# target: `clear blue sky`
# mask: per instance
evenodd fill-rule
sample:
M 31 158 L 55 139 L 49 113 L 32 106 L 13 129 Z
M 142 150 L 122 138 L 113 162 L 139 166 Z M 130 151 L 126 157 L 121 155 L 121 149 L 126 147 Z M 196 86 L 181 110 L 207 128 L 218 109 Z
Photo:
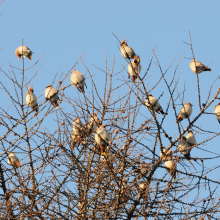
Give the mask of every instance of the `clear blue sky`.
M 219 1 L 143 1 L 40 1 L 13 1 L 5 0 L 0 7 L 0 25 L 1 29 L 0 42 L 0 64 L 5 71 L 9 70 L 9 62 L 16 67 L 22 67 L 22 62 L 15 57 L 14 50 L 22 44 L 24 38 L 24 44 L 33 50 L 33 63 L 26 59 L 24 63 L 28 66 L 35 62 L 41 55 L 45 54 L 35 69 L 28 72 L 27 79 L 30 79 L 38 68 L 43 65 L 33 84 L 37 96 L 43 94 L 46 86 L 52 82 L 59 66 L 59 73 L 67 73 L 84 51 L 83 60 L 101 87 L 103 86 L 101 79 L 102 72 L 97 70 L 93 65 L 105 69 L 105 54 L 107 50 L 109 68 L 111 68 L 114 55 L 116 60 L 115 73 L 121 70 L 123 66 L 127 65 L 118 48 L 119 43 L 112 34 L 113 32 L 120 40 L 127 39 L 129 44 L 141 58 L 142 70 L 141 75 L 147 69 L 152 55 L 152 48 L 156 48 L 156 53 L 164 72 L 175 58 L 174 64 L 166 75 L 170 80 L 181 53 L 182 57 L 177 72 L 181 74 L 177 91 L 182 92 L 185 84 L 186 91 L 184 101 L 194 103 L 191 120 L 199 113 L 196 80 L 196 75 L 190 70 L 189 65 L 190 60 L 185 58 L 192 58 L 191 48 L 181 41 L 189 42 L 189 30 L 191 34 L 195 57 L 206 65 L 212 62 L 209 66 L 213 71 L 200 74 L 202 102 L 206 100 L 210 86 L 219 75 L 218 67 L 219 57 L 219 42 L 220 36 L 219 25 L 220 15 L 219 11 L 220 5 Z M 197 127 L 218 132 L 220 127 L 214 115 L 206 115 L 196 122 Z M 169 108 L 169 115 L 165 120 L 164 124 L 171 137 L 178 137 L 178 132 L 172 108 Z M 169 99 L 165 95 L 169 95 L 163 82 L 151 93 L 158 98 L 164 90 L 164 95 L 160 100 L 161 106 L 166 106 Z M 149 72 L 151 76 L 147 82 L 150 89 L 161 75 L 159 70 L 154 62 Z M 220 150 L 218 145 L 220 136 L 202 147 L 218 154 Z M 211 157 L 213 154 L 194 149 L 191 156 Z M 198 143 L 212 136 L 206 134 L 200 135 L 195 135 Z M 127 73 L 124 71 L 115 77 L 116 85 L 120 83 L 117 79 L 127 78 Z M 211 168 L 218 165 L 218 160 L 208 161 L 204 165 Z M 76 69 L 89 76 L 84 66 L 79 62 Z M 219 79 L 213 87 L 212 97 L 219 87 Z M 1 95 L 0 100 L 4 102 L 6 108 L 10 103 Z M 217 169 L 210 178 L 219 180 Z M 216 100 L 207 111 L 212 113 L 217 102 Z M 150 117 L 150 113 L 142 106 L 140 111 Z M 78 97 L 75 87 L 68 90 Z M 86 94 L 90 88 L 90 84 L 87 80 L 88 88 Z M 182 122 L 183 126 L 187 126 L 188 122 Z M 180 100 L 175 103 L 180 105 Z M 181 108 L 177 106 L 177 111 Z M 198 170 L 202 168 L 198 166 Z

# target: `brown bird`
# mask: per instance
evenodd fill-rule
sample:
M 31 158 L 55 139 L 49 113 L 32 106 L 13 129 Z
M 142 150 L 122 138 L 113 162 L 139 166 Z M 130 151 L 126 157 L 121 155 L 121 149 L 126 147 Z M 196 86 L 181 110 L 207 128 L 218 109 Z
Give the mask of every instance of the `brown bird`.
M 27 91 L 25 101 L 26 99 L 26 104 L 33 109 L 37 110 L 36 111 L 37 114 L 38 112 L 38 104 L 36 95 L 32 92 L 34 91 L 33 89 L 30 85 L 29 88 Z
M 100 122 L 99 123 L 99 118 L 97 117 L 97 113 L 93 113 L 91 116 L 90 121 L 89 121 L 85 124 L 85 128 L 86 132 L 88 135 L 95 131 L 97 126 L 98 126 Z
M 148 109 L 148 110 L 158 112 L 164 115 L 168 114 L 166 113 L 165 113 L 160 105 L 160 104 L 156 98 L 151 95 L 153 94 L 148 94 L 150 95 L 147 95 L 145 102 L 145 104 Z
M 76 70 L 73 70 L 71 75 L 71 79 L 70 80 L 73 85 L 81 92 L 84 94 L 85 93 L 84 89 L 85 81 L 85 76 L 80 72 Z
M 121 47 L 120 50 L 123 57 L 129 59 L 134 59 L 138 61 L 139 63 L 139 59 L 136 55 L 134 51 L 131 47 L 129 47 L 125 41 L 126 40 L 122 40 L 122 42 L 120 44 Z
M 187 141 L 187 138 L 184 136 L 183 135 L 179 141 L 178 146 L 179 151 L 183 154 L 188 161 L 190 161 L 190 153 L 191 149 Z
M 45 93 L 45 97 L 47 101 L 48 99 L 55 108 L 59 108 L 58 102 L 57 102 L 59 99 L 58 95 L 58 91 L 53 88 L 52 85 L 48 85 L 46 88 Z
M 176 171 L 177 163 L 175 161 L 171 160 L 167 161 L 165 161 L 164 165 L 168 173 L 170 173 L 170 175 L 174 177 L 175 181 L 176 179 Z
M 181 109 L 178 115 L 178 117 L 176 123 L 176 124 L 186 118 L 189 118 L 192 113 L 192 107 L 193 105 L 191 103 L 187 102 L 185 104 Z
M 20 46 L 15 50 L 15 54 L 18 58 L 18 59 L 22 58 L 20 57 L 23 56 L 23 58 L 29 58 L 32 62 L 32 53 L 33 53 L 28 47 L 23 45 L 24 46 Z
M 211 71 L 213 70 L 209 68 L 199 61 L 197 61 L 194 57 L 193 61 L 191 61 L 189 65 L 190 65 L 191 70 L 195 73 L 200 73 L 204 71 Z
M 72 125 L 72 133 L 71 138 L 73 142 L 73 147 L 77 146 L 75 145 L 77 144 L 82 140 L 84 133 L 84 128 L 83 124 L 78 116 L 73 122 Z
M 134 84 L 137 77 L 138 77 L 141 71 L 141 69 L 140 60 L 138 56 L 138 60 L 133 60 L 128 66 L 128 72 L 130 76 L 131 74 L 132 78 L 132 80 Z
M 12 152 L 11 151 L 8 155 L 8 161 L 9 165 L 13 166 L 14 167 L 20 167 L 22 170 L 22 165 L 21 167 L 20 162 L 16 155 Z
M 104 155 L 105 153 L 105 149 L 109 144 L 110 139 L 110 135 L 108 131 L 106 130 L 105 125 L 101 125 L 97 130 L 95 136 L 95 140 L 97 145 L 100 146 L 101 150 L 101 154 Z

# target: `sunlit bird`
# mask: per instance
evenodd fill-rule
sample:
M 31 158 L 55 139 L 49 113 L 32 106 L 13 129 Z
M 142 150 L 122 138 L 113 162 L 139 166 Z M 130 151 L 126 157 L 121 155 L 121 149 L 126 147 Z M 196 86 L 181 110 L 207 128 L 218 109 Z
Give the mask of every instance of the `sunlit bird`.
M 87 134 L 90 134 L 95 131 L 100 122 L 99 123 L 99 118 L 97 117 L 97 113 L 93 113 L 91 116 L 90 121 L 88 121 L 85 125 L 85 129 Z
M 58 102 L 59 98 L 58 95 L 58 91 L 53 88 L 52 85 L 48 85 L 46 88 L 45 93 L 45 97 L 47 101 L 48 99 L 55 108 L 59 108 Z
M 77 145 L 75 144 L 77 144 L 82 140 L 84 133 L 84 126 L 79 117 L 78 117 L 73 121 L 72 126 L 72 133 L 71 138 L 73 142 L 73 147 Z
M 197 61 L 194 57 L 193 61 L 191 61 L 189 65 L 191 69 L 194 73 L 200 73 L 204 71 L 211 71 L 213 70 L 209 68 L 199 61 Z
M 176 179 L 176 172 L 177 162 L 173 160 L 168 160 L 170 161 L 165 161 L 164 165 L 168 173 L 170 173 L 170 175 L 174 177 L 175 181 Z
M 190 147 L 192 147 L 192 146 L 197 144 L 195 137 L 192 131 L 193 130 L 189 130 L 187 135 L 186 136 L 187 141 Z
M 36 95 L 32 92 L 34 91 L 33 89 L 30 85 L 29 88 L 27 91 L 25 99 L 26 100 L 26 104 L 33 109 L 37 110 L 36 111 L 37 114 L 38 112 L 38 104 Z
M 76 70 L 73 70 L 71 75 L 71 79 L 70 80 L 73 85 L 81 92 L 84 94 L 85 93 L 84 89 L 85 81 L 85 76 L 80 72 Z
M 22 58 L 20 57 L 23 56 L 23 58 L 29 58 L 32 62 L 32 53 L 33 53 L 28 47 L 23 45 L 24 46 L 20 46 L 15 50 L 15 54 L 18 58 L 18 59 Z
M 22 166 L 20 165 L 20 161 L 16 155 L 12 152 L 11 151 L 8 155 L 8 161 L 9 165 L 13 166 L 14 167 L 20 167 L 22 170 Z
M 179 141 L 178 145 L 178 149 L 185 157 L 189 162 L 190 160 L 190 152 L 191 150 L 189 145 L 187 141 L 187 138 L 184 136 L 182 136 Z
M 192 113 L 192 107 L 193 105 L 191 103 L 187 102 L 185 104 L 181 109 L 178 115 L 178 117 L 176 123 L 176 124 L 184 119 L 189 118 Z
M 97 130 L 95 135 L 95 139 L 96 143 L 101 149 L 101 154 L 104 155 L 105 153 L 105 149 L 109 144 L 110 139 L 110 135 L 108 131 L 106 130 L 105 125 L 101 125 Z
M 133 60 L 128 66 L 128 72 L 131 77 L 132 75 L 132 80 L 134 84 L 135 82 L 135 81 L 139 75 L 141 71 L 140 58 L 137 59 L 139 60 Z
M 158 112 L 164 115 L 166 114 L 163 110 L 158 101 L 155 97 L 152 96 L 152 94 L 148 94 L 145 101 L 145 104 L 148 109 L 148 110 Z
M 139 61 L 139 59 L 136 55 L 133 49 L 127 45 L 127 44 L 124 39 L 123 39 L 121 43 L 120 44 L 121 47 L 120 50 L 123 57 L 129 59 L 134 59 L 138 61 Z

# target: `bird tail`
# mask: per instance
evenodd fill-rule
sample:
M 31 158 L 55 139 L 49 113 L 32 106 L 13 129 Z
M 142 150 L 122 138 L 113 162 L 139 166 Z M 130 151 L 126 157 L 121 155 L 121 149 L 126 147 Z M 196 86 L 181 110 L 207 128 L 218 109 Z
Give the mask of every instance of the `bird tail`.
M 220 123 L 220 119 L 218 119 L 219 125 Z
M 134 55 L 134 59 L 138 61 L 139 63 L 140 61 L 140 60 L 138 56 Z
M 22 166 L 21 166 L 19 161 L 17 161 L 16 164 L 16 166 L 21 168 L 22 170 Z
M 57 100 L 55 100 L 53 104 L 56 109 L 60 108 L 59 107 L 59 106 L 57 102 Z

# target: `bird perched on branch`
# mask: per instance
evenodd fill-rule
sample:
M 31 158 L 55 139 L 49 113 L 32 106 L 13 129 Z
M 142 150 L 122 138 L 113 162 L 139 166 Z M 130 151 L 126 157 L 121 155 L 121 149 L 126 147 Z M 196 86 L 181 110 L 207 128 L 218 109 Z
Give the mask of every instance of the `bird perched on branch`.
M 132 80 L 134 84 L 137 77 L 138 77 L 141 71 L 140 59 L 138 56 L 138 60 L 133 60 L 128 66 L 128 71 L 129 75 L 133 76 L 132 77 Z
M 162 147 L 162 151 L 160 151 L 160 158 L 162 158 L 162 161 L 167 161 L 172 160 L 172 151 L 170 150 L 166 151 L 168 150 L 164 147 Z
M 104 155 L 105 153 L 105 149 L 109 144 L 110 139 L 110 135 L 108 131 L 106 130 L 105 125 L 101 125 L 97 130 L 95 135 L 95 139 L 96 143 L 101 149 L 101 154 Z
M 57 102 L 59 99 L 58 95 L 58 91 L 53 88 L 52 85 L 48 85 L 46 88 L 45 93 L 45 99 L 50 101 L 51 103 L 56 109 L 59 108 L 58 102 Z
M 191 61 L 189 65 L 190 65 L 191 70 L 195 73 L 200 73 L 204 71 L 211 71 L 213 70 L 209 68 L 199 61 L 197 61 L 194 57 L 193 61 Z
M 85 76 L 80 72 L 76 70 L 73 70 L 71 75 L 71 79 L 70 80 L 73 85 L 81 92 L 84 94 L 85 93 L 84 89 L 85 81 Z
M 32 92 L 34 91 L 33 89 L 30 85 L 29 88 L 27 91 L 25 101 L 26 99 L 26 104 L 33 109 L 35 109 L 37 114 L 38 114 L 38 104 L 36 95 Z
M 170 173 L 170 175 L 174 177 L 175 181 L 176 179 L 176 172 L 177 162 L 173 160 L 167 160 L 169 161 L 165 161 L 164 165 L 168 173 Z
M 120 44 L 121 47 L 120 50 L 123 57 L 129 59 L 134 59 L 138 61 L 139 61 L 139 59 L 136 55 L 133 49 L 127 45 L 127 44 L 124 39 L 123 39 L 121 43 Z
M 23 58 L 29 58 L 32 62 L 32 53 L 33 53 L 28 47 L 23 45 L 24 46 L 20 46 L 15 50 L 15 54 L 18 58 L 18 59 L 22 58 L 20 57 L 23 56 Z
M 12 152 L 11 151 L 8 155 L 8 161 L 9 165 L 10 165 L 14 167 L 20 167 L 22 170 L 22 165 L 21 167 L 20 162 L 17 156 Z
M 219 123 L 220 123 L 220 103 L 219 101 L 218 105 L 216 105 L 214 109 L 214 113 Z
M 78 116 L 73 122 L 72 125 L 72 133 L 71 138 L 73 142 L 73 147 L 74 147 L 82 140 L 84 133 L 84 128 L 83 124 Z
M 186 136 L 187 141 L 190 147 L 192 147 L 192 146 L 197 144 L 196 141 L 195 136 L 193 134 L 192 130 L 189 130 L 187 135 Z
M 178 117 L 176 123 L 176 124 L 186 118 L 189 118 L 192 113 L 192 107 L 193 105 L 191 103 L 187 102 L 185 104 L 181 109 L 178 115 Z
M 178 147 L 179 151 L 183 154 L 188 161 L 190 161 L 190 152 L 191 150 L 189 145 L 187 141 L 187 138 L 183 136 L 182 136 L 180 140 L 179 139 Z
M 97 117 L 97 113 L 93 113 L 91 116 L 90 121 L 88 121 L 85 125 L 85 130 L 88 135 L 95 131 L 97 126 L 99 126 L 100 122 L 99 123 L 99 118 Z
M 158 101 L 155 97 L 152 96 L 152 94 L 148 94 L 145 101 L 145 104 L 148 109 L 148 110 L 158 112 L 164 115 L 166 114 L 163 110 Z

